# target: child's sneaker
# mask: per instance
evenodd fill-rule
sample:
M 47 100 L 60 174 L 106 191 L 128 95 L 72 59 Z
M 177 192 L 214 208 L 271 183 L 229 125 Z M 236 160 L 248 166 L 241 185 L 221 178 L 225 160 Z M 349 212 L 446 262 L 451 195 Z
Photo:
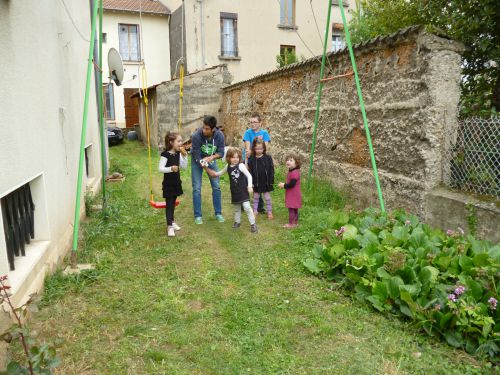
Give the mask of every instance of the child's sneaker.
M 256 224 L 252 224 L 250 227 L 251 234 L 252 233 L 257 233 L 258 231 L 257 225 Z
M 232 226 L 233 229 L 237 229 L 239 228 L 241 224 L 237 222 L 234 222 Z
M 297 227 L 297 224 L 292 224 L 288 223 L 284 225 L 283 228 L 287 229 L 291 229 Z
M 175 231 L 177 231 L 181 230 L 181 228 L 177 223 L 173 222 L 172 224 L 172 228 L 173 227 Z
M 203 224 L 203 222 L 202 217 L 195 217 L 195 224 L 199 225 Z
M 269 220 L 273 220 L 273 216 L 272 212 L 268 212 L 268 214 L 267 215 Z
M 168 226 L 167 232 L 167 236 L 170 237 L 175 237 L 175 231 L 173 226 Z

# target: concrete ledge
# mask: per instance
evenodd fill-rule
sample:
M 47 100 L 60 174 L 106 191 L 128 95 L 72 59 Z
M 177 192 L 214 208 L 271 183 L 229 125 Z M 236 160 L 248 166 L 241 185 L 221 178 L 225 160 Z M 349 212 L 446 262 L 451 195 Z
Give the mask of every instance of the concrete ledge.
M 477 223 L 477 236 L 495 243 L 500 242 L 500 202 L 491 197 L 491 200 L 481 199 L 477 196 L 440 187 L 431 191 L 426 196 L 426 214 L 425 221 L 430 225 L 438 227 L 444 230 L 450 229 L 455 230 L 459 226 L 469 233 L 468 217 L 473 215 Z

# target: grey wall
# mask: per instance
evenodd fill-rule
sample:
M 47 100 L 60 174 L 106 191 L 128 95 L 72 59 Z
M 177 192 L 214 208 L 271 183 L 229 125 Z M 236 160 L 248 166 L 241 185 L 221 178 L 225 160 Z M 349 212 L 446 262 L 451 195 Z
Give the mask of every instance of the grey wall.
M 420 27 L 412 27 L 383 38 L 379 38 L 355 47 L 355 52 L 378 168 L 386 205 L 390 209 L 404 207 L 424 217 L 426 212 L 426 194 L 442 182 L 443 157 L 457 129 L 456 111 L 459 99 L 460 66 L 462 46 L 455 42 L 429 34 Z M 311 59 L 225 88 L 222 108 L 227 137 L 237 142 L 246 128 L 250 112 L 260 111 L 264 118 L 264 127 L 270 131 L 272 139 L 272 151 L 278 161 L 288 151 L 297 151 L 304 161 L 309 161 L 320 65 L 316 59 Z M 327 82 L 323 92 L 314 165 L 316 175 L 328 178 L 338 188 L 348 190 L 360 206 L 378 206 L 376 190 L 353 76 Z M 345 49 L 329 56 L 330 63 L 326 76 L 343 74 L 352 71 L 348 53 Z
M 183 32 L 182 23 L 182 5 L 175 10 L 175 11 L 171 13 L 170 24 L 170 31 L 169 35 L 170 41 L 170 69 L 172 77 L 177 76 L 176 68 L 177 62 L 182 56 L 186 57 L 186 40 L 185 29 Z M 182 42 L 181 35 L 184 40 L 184 53 L 181 52 L 182 48 Z M 187 62 L 184 58 L 184 63 L 185 71 L 187 71 Z
M 222 99 L 222 88 L 228 85 L 230 75 L 225 65 L 220 65 L 185 76 L 184 83 L 183 108 L 182 109 L 183 116 L 182 134 L 183 138 L 187 139 L 195 129 L 201 126 L 202 118 L 206 115 L 214 115 L 222 126 L 220 114 Z M 157 106 L 158 138 L 161 147 L 162 146 L 164 137 L 167 131 L 176 131 L 178 127 L 179 95 L 179 80 L 174 80 L 162 84 L 156 87 Z

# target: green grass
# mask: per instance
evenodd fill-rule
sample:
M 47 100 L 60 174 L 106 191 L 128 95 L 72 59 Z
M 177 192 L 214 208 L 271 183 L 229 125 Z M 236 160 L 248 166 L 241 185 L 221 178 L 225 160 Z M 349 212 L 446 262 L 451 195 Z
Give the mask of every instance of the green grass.
M 413 328 L 398 320 L 389 319 L 346 297 L 330 283 L 307 274 L 301 264 L 315 238 L 316 227 L 328 224 L 329 209 L 343 206 L 345 198 L 322 183 L 315 184 L 311 192 L 306 190 L 299 229 L 289 233 L 281 228 L 287 217 L 282 190 L 273 193 L 275 220 L 271 222 L 262 217 L 258 218 L 259 234 L 252 235 L 246 222 L 239 230 L 233 231 L 227 177 L 222 182 L 225 224 L 217 223 L 213 216 L 208 179 L 203 182 L 204 225 L 195 226 L 193 222 L 189 173 L 184 171 L 184 195 L 176 212 L 176 221 L 184 228 L 175 239 L 166 238 L 164 211 L 149 208 L 148 201 L 147 152 L 135 142 L 110 149 L 112 164 L 126 175 L 124 183 L 109 183 L 109 214 L 94 213 L 84 224 L 79 245 L 79 262 L 94 262 L 96 270 L 78 277 L 65 278 L 59 272 L 47 280 L 43 306 L 33 323 L 40 336 L 52 341 L 65 340 L 58 353 L 63 361 L 57 373 L 66 374 L 472 374 L 488 373 L 484 363 L 420 334 Z M 160 198 L 161 175 L 155 173 L 155 187 Z

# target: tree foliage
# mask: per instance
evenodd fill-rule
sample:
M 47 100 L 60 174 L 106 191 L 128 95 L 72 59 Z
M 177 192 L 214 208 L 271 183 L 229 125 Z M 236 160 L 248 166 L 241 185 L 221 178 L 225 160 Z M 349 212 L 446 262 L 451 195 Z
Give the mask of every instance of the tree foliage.
M 486 115 L 500 111 L 500 7 L 497 0 L 361 0 L 361 7 L 355 12 L 350 24 L 353 42 L 355 43 L 394 32 L 402 28 L 418 24 L 427 26 L 430 30 L 441 34 L 464 43 L 467 48 L 463 55 L 463 71 L 461 109 L 463 115 L 475 114 Z

